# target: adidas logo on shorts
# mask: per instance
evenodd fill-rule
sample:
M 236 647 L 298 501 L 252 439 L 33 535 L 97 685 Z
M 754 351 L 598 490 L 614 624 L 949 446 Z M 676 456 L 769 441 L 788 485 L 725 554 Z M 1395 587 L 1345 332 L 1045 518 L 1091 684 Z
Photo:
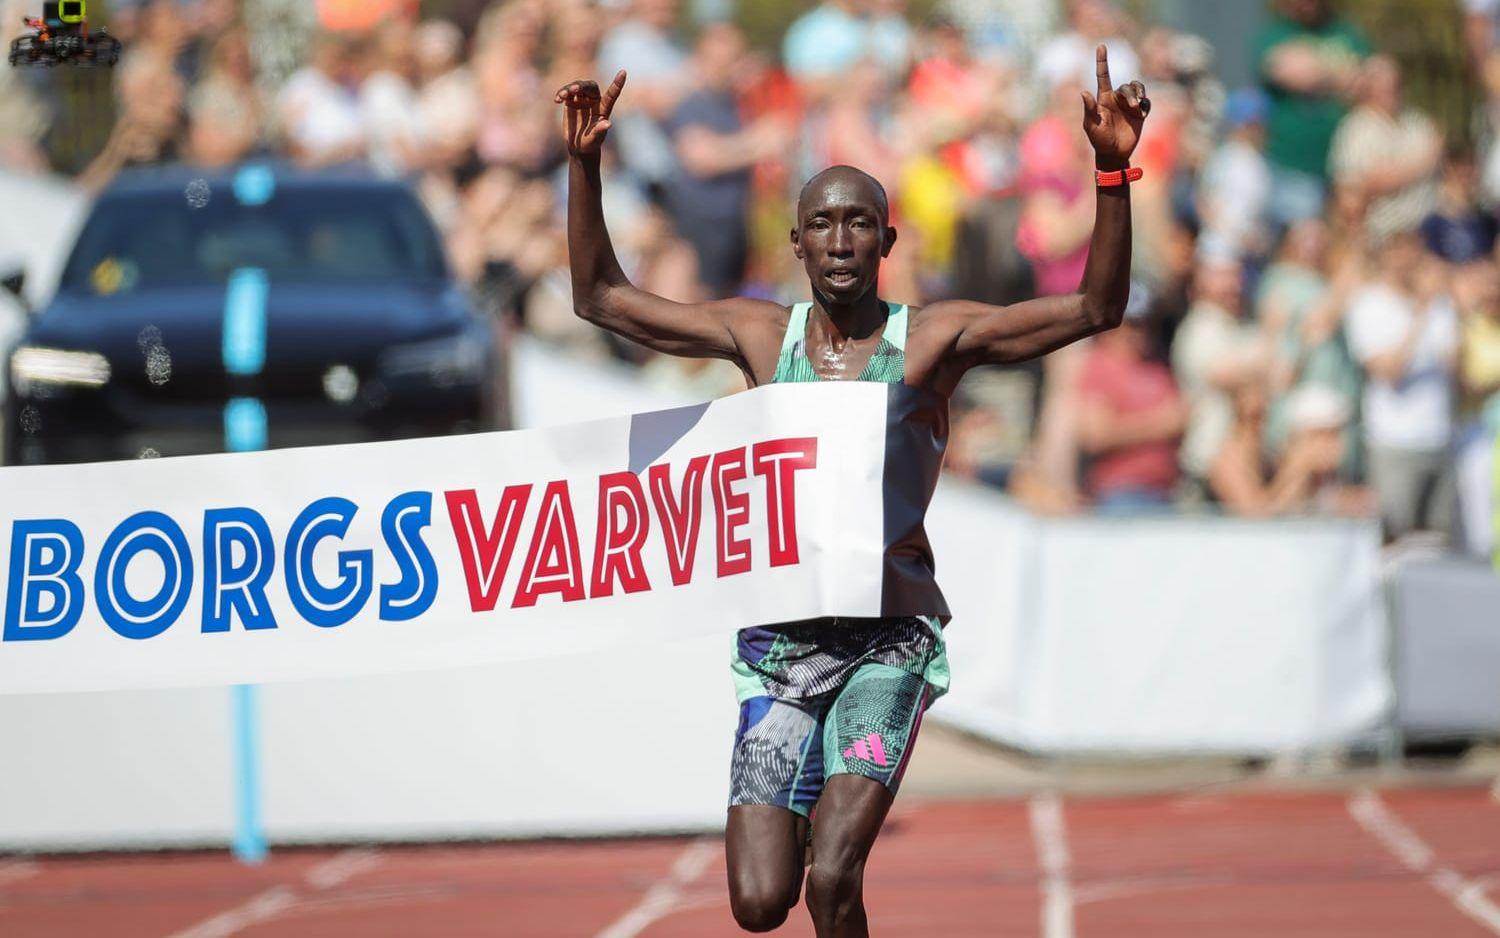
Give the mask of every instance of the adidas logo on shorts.
M 862 738 L 856 739 L 851 747 L 841 752 L 844 759 L 858 758 L 863 761 L 872 762 L 883 767 L 889 765 L 881 736 L 877 733 L 871 733 Z

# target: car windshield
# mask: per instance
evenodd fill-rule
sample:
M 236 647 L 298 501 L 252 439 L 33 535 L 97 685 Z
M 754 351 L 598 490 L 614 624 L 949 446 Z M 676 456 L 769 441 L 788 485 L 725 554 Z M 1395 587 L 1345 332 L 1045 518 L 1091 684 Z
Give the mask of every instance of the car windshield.
M 86 223 L 62 276 L 61 289 L 106 294 L 164 286 L 218 284 L 239 268 L 262 268 L 272 281 L 315 282 L 388 282 L 441 278 L 446 271 L 436 234 L 417 200 L 404 190 L 284 187 L 262 205 L 242 204 L 228 189 L 195 182 L 184 192 L 119 193 L 102 198 Z

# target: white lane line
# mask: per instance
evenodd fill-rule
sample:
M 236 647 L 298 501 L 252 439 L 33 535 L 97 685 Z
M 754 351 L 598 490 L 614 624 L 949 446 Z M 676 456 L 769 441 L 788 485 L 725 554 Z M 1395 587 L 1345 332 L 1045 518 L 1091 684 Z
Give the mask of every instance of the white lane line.
M 1043 899 L 1041 918 L 1043 938 L 1074 938 L 1074 899 L 1070 875 L 1071 862 L 1068 848 L 1066 826 L 1061 799 L 1054 791 L 1034 796 L 1027 804 L 1034 844 L 1043 875 L 1042 885 Z
M 1500 936 L 1500 909 L 1485 894 L 1485 880 L 1469 880 L 1451 868 L 1439 865 L 1432 850 L 1419 835 L 1397 816 L 1376 792 L 1363 788 L 1348 799 L 1347 810 L 1357 823 L 1369 833 L 1410 870 L 1423 876 L 1428 884 L 1451 901 L 1459 910 L 1494 934 Z
M 0 862 L 0 887 L 23 880 L 39 874 L 41 870 L 41 865 L 33 860 L 25 858 L 19 858 Z
M 292 885 L 279 885 L 265 890 L 236 906 L 188 928 L 174 933 L 170 938 L 226 938 L 252 925 L 259 924 L 284 914 L 304 900 L 304 894 Z M 327 890 L 338 886 L 380 862 L 379 852 L 371 848 L 354 848 L 341 852 L 309 869 L 302 880 L 306 893 Z
M 597 938 L 634 938 L 649 925 L 675 911 L 697 904 L 701 899 L 695 902 L 685 901 L 684 890 L 701 876 L 718 853 L 720 848 L 717 839 L 705 838 L 693 841 L 679 854 L 667 875 L 651 885 L 638 904 L 597 934 Z

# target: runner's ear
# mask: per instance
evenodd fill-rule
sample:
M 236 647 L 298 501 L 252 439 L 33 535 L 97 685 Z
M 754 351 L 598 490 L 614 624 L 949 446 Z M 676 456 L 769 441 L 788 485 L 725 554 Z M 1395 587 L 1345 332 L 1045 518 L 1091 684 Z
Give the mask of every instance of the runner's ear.
M 884 235 L 881 256 L 888 257 L 897 240 L 897 229 L 893 226 L 887 226 L 885 230 Z
M 795 226 L 790 229 L 790 242 L 793 248 L 795 257 L 799 260 L 804 260 L 804 252 L 800 244 L 800 234 L 798 226 Z

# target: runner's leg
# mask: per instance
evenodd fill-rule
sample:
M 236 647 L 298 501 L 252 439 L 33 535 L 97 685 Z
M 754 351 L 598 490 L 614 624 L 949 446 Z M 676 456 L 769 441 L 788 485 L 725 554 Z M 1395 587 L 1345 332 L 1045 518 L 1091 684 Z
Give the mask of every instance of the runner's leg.
M 807 902 L 818 938 L 867 938 L 868 929 L 862 891 L 865 864 L 894 798 L 892 792 L 878 780 L 858 775 L 840 774 L 828 779 L 818 807 L 818 822 L 813 831 L 813 863 L 807 875 Z
M 829 699 L 793 700 L 759 696 L 742 701 L 731 767 L 731 787 L 726 838 L 726 855 L 731 904 L 735 918 L 744 929 L 761 933 L 779 927 L 798 900 L 803 876 L 809 812 L 822 791 L 824 725 Z
M 813 862 L 807 879 L 807 898 L 818 938 L 864 938 L 868 932 L 862 889 L 866 862 L 899 787 L 931 693 L 923 676 L 884 663 L 870 662 L 861 666 L 838 693 L 825 720 L 824 755 L 828 773 L 813 829 Z
M 726 838 L 726 849 L 731 906 L 736 920 L 746 931 L 763 932 L 778 928 L 797 904 L 804 870 L 803 861 L 808 822 L 807 818 L 780 806 L 742 804 L 729 808 Z

